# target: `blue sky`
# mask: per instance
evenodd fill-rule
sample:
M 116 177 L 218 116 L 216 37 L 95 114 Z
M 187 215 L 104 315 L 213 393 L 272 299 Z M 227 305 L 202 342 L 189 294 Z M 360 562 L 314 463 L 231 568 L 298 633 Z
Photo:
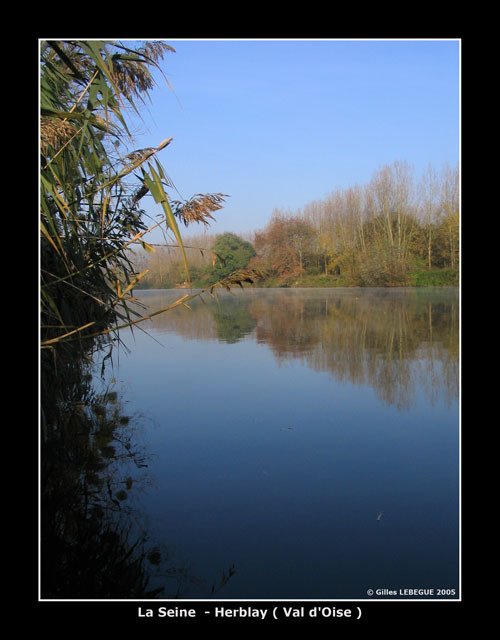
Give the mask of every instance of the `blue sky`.
M 397 160 L 406 160 L 420 173 L 430 161 L 438 169 L 446 162 L 455 165 L 459 156 L 459 42 L 453 41 L 186 41 L 166 40 L 177 50 L 165 58 L 162 66 L 175 93 L 160 79 L 142 124 L 137 125 L 136 146 L 154 146 L 171 135 L 175 141 L 159 155 L 162 162 L 184 199 L 200 192 L 221 192 L 231 195 L 209 232 L 245 232 L 264 227 L 275 207 L 294 210 L 339 188 L 368 182 L 377 168 Z M 191 227 L 193 233 L 203 229 Z

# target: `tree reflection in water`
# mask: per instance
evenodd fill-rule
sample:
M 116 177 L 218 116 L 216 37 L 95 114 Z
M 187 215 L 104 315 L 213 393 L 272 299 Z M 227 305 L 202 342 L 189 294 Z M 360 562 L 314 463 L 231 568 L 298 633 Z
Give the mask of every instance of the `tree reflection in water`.
M 400 289 L 264 290 L 260 289 L 218 294 L 218 301 L 205 296 L 205 302 L 193 301 L 191 312 L 180 307 L 153 319 L 153 326 L 160 331 L 172 331 L 189 339 L 235 342 L 250 337 L 260 343 L 268 345 L 279 362 L 298 358 L 314 370 L 330 372 L 337 380 L 371 386 L 385 402 L 400 409 L 410 406 L 419 388 L 433 402 L 442 394 L 449 403 L 458 396 L 458 294 L 456 289 Z M 165 297 L 174 296 L 179 292 L 148 292 L 139 295 L 152 309 L 165 303 Z
M 98 396 L 94 390 L 90 371 L 78 363 L 66 363 L 64 377 L 60 375 L 57 381 L 52 380 L 52 390 L 47 388 L 48 381 L 42 374 L 43 396 L 43 429 L 41 467 L 41 593 L 43 598 L 110 598 L 155 597 L 157 589 L 149 589 L 146 568 L 151 549 L 147 549 L 145 533 L 132 525 L 130 495 L 139 483 L 144 481 L 144 470 L 147 465 L 143 452 L 135 445 L 132 422 L 122 409 L 116 392 L 110 390 Z M 150 556 L 154 563 L 160 559 L 156 556 Z
M 124 411 L 124 403 L 115 390 L 105 389 L 98 394 L 90 368 L 67 357 L 54 376 L 50 353 L 42 353 L 42 508 L 41 529 L 42 573 L 41 592 L 43 598 L 105 598 L 208 597 L 219 592 L 234 571 L 234 567 L 224 570 L 216 586 L 196 579 L 186 567 L 178 567 L 164 543 L 148 539 L 147 529 L 134 502 L 139 487 L 148 482 L 146 450 L 138 444 L 141 425 Z M 179 307 L 152 319 L 154 330 L 174 332 L 188 339 L 232 343 L 250 339 L 268 347 L 280 364 L 297 359 L 314 370 L 327 372 L 338 380 L 371 387 L 384 402 L 401 410 L 410 407 L 419 392 L 432 402 L 442 398 L 451 404 L 458 396 L 458 296 L 456 290 L 287 290 L 250 290 L 219 294 L 217 300 L 205 295 L 204 300 L 190 302 L 191 310 Z M 152 308 L 165 306 L 166 299 L 178 298 L 179 292 L 140 292 L 138 296 Z
M 135 419 L 125 414 L 117 392 L 108 389 L 97 395 L 90 369 L 76 362 L 67 362 L 56 381 L 42 374 L 42 391 L 41 520 L 41 598 L 46 599 L 122 599 L 168 597 L 188 597 L 193 593 L 207 597 L 221 589 L 235 570 L 231 568 L 222 573 L 218 583 L 211 585 L 199 580 L 185 567 L 173 562 L 164 541 L 155 543 L 150 540 L 138 510 L 134 506 L 134 492 L 148 481 L 147 468 L 148 460 L 143 447 L 139 446 Z

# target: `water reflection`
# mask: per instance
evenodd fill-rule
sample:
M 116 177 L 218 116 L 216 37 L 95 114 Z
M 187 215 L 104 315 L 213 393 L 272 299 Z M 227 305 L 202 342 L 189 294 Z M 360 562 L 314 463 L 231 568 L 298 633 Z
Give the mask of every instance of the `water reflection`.
M 158 317 L 146 328 L 151 337 L 139 332 L 122 336 L 132 352 L 121 359 L 117 377 L 129 390 L 129 403 L 150 417 L 144 429 L 155 453 L 150 469 L 156 486 L 144 495 L 142 505 L 156 538 L 175 541 L 178 556 L 188 558 L 194 573 L 209 583 L 221 568 L 235 565 L 236 571 L 222 593 L 222 598 L 366 598 L 367 588 L 457 587 L 458 563 L 458 303 L 456 290 L 269 290 L 249 289 L 189 302 L 191 309 L 179 308 Z M 179 297 L 179 291 L 138 293 L 151 308 L 162 307 Z M 192 597 L 201 597 L 191 588 L 185 589 Z
M 249 309 L 249 306 L 245 300 L 233 299 L 230 304 L 217 304 L 213 310 L 213 315 L 215 323 L 215 328 L 218 340 L 229 343 L 235 343 L 241 340 L 247 335 L 252 333 L 256 325 L 256 321 Z
M 112 598 L 155 597 L 163 588 L 150 585 L 150 568 L 162 565 L 161 553 L 146 543 L 147 535 L 143 527 L 137 525 L 133 503 L 133 495 L 146 478 L 144 471 L 147 463 L 143 449 L 138 446 L 130 416 L 126 415 L 117 392 L 109 389 L 100 394 L 96 393 L 90 372 L 74 361 L 65 366 L 66 380 L 59 384 L 57 402 L 51 402 L 52 396 L 47 392 L 44 397 L 44 414 L 46 418 L 42 440 L 41 495 L 42 516 L 41 521 L 41 592 L 43 598 Z M 68 375 L 73 368 L 75 376 Z
M 386 403 L 401 409 L 410 407 L 418 390 L 422 390 L 431 403 L 442 397 L 448 404 L 458 397 L 458 294 L 456 289 L 429 290 L 421 289 L 390 290 L 384 289 L 315 290 L 250 290 L 219 294 L 216 300 L 208 296 L 190 303 L 191 311 L 179 307 L 152 320 L 155 330 L 174 332 L 189 340 L 216 341 L 232 343 L 251 338 L 269 347 L 279 364 L 294 359 L 300 359 L 313 370 L 329 372 L 336 380 L 371 386 Z M 138 292 L 138 297 L 153 309 L 159 308 L 179 296 L 176 291 L 156 292 Z
M 106 381 L 96 374 L 101 368 L 70 359 L 62 363 L 55 374 L 43 353 L 42 368 L 41 514 L 41 598 L 46 599 L 139 599 L 200 597 L 205 598 L 218 596 L 235 572 L 234 566 L 219 568 L 210 582 L 195 575 L 187 562 L 176 557 L 166 536 L 153 536 L 148 528 L 148 519 L 141 505 L 145 492 L 152 489 L 149 468 L 154 455 L 143 442 L 144 418 L 142 413 L 129 415 L 123 391 L 112 382 Z

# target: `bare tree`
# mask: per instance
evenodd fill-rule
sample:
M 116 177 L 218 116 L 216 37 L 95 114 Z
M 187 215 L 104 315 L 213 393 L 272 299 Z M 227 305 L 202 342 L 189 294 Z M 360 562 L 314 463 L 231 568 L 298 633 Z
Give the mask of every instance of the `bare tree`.
M 441 175 L 441 194 L 440 192 L 441 205 L 444 215 L 444 226 L 447 237 L 447 241 L 449 258 L 449 264 L 452 269 L 456 268 L 458 264 L 459 236 L 459 217 L 460 213 L 459 194 L 460 190 L 459 183 L 459 171 L 458 166 L 452 169 L 449 165 L 445 165 Z
M 424 229 L 426 237 L 427 253 L 427 265 L 429 270 L 432 268 L 433 258 L 432 252 L 435 227 L 438 224 L 441 211 L 441 202 L 438 176 L 434 168 L 429 164 L 421 178 L 419 185 L 418 191 L 421 216 L 425 226 Z

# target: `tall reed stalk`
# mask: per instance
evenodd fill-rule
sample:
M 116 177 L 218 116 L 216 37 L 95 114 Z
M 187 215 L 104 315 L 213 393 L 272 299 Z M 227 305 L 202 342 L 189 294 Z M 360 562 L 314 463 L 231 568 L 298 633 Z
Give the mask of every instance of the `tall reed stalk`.
M 41 346 L 60 355 L 70 340 L 74 351 L 76 341 L 84 352 L 89 347 L 88 337 L 104 336 L 140 320 L 136 305 L 131 305 L 133 288 L 147 272 L 136 273 L 129 249 L 141 246 L 151 252 L 155 248 L 146 241 L 147 234 L 157 223 L 148 226 L 141 204 L 145 196 L 151 196 L 163 215 L 161 225 L 166 233 L 172 236 L 182 255 L 188 283 L 189 267 L 178 223 L 208 222 L 224 202 L 224 194 L 199 194 L 188 202 L 171 201 L 167 193 L 172 184 L 158 156 L 173 140 L 168 136 L 154 148 L 129 150 L 133 141 L 127 120 L 131 111 L 141 116 L 141 107 L 149 99 L 155 83 L 154 72 L 167 81 L 160 64 L 166 54 L 175 51 L 164 42 L 126 42 L 66 40 L 41 42 L 40 117 Z

